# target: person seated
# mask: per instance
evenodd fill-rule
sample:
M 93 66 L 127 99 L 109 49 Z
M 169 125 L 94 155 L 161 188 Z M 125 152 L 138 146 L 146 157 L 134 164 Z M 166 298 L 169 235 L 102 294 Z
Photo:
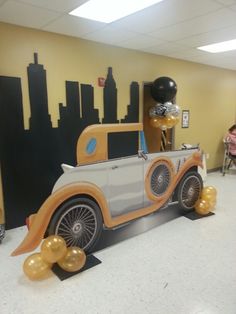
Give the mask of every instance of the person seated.
M 236 160 L 236 124 L 233 124 L 228 130 L 227 136 L 226 134 L 224 141 L 228 144 L 228 151 L 231 157 L 235 158 Z

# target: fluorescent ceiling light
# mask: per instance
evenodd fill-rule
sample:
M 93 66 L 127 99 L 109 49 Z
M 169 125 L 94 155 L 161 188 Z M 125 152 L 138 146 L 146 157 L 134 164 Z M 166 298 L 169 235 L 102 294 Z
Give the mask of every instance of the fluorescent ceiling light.
M 109 23 L 126 16 L 136 12 L 162 1 L 163 0 L 90 0 L 85 3 L 69 13 L 69 14 L 89 19 L 106 23 Z
M 226 51 L 236 50 L 236 39 L 232 40 L 222 42 L 209 45 L 203 46 L 196 48 L 198 49 L 213 53 L 225 52 Z

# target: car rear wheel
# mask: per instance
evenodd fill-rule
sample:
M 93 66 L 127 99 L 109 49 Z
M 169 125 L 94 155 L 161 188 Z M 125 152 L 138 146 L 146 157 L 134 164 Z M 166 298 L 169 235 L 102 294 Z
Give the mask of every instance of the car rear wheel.
M 77 197 L 67 201 L 60 206 L 52 218 L 48 230 L 48 234 L 51 235 L 52 234 L 59 235 L 64 238 L 68 247 L 71 246 L 77 246 L 81 248 L 87 252 L 91 252 L 99 238 L 101 234 L 103 225 L 101 213 L 99 206 L 92 200 L 87 198 Z
M 185 211 L 190 211 L 194 209 L 194 206 L 197 200 L 199 199 L 203 185 L 202 177 L 196 172 L 191 171 L 191 172 L 185 174 L 181 181 L 179 185 L 178 192 L 178 202 L 180 207 Z

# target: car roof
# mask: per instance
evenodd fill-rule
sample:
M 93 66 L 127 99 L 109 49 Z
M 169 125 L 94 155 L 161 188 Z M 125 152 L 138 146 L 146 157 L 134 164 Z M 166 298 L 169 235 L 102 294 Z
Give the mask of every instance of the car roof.
M 77 158 L 77 164 L 80 165 L 104 161 L 108 160 L 108 133 L 122 132 L 143 131 L 143 123 L 123 123 L 121 124 L 97 124 L 91 125 L 85 128 L 81 134 L 77 142 L 76 154 Z

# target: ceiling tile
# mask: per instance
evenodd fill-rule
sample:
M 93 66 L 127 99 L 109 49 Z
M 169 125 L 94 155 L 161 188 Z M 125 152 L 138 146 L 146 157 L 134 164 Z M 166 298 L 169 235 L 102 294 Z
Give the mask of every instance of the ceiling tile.
M 12 1 L 10 0 L 6 2 L 0 7 L 0 21 L 15 24 L 23 26 L 35 28 L 39 28 L 41 27 L 52 20 L 53 20 L 59 16 L 59 13 L 56 13 L 45 9 L 37 8 L 33 6 L 30 6 L 16 1 Z
M 115 22 L 119 25 L 128 29 L 141 33 L 145 33 L 153 31 L 163 27 L 184 21 L 200 15 L 206 14 L 222 8 L 222 5 L 218 4 L 212 0 L 200 0 L 196 1 L 182 0 L 172 0 L 170 1 L 166 0 L 144 10 Z
M 119 43 L 122 47 L 134 49 L 140 49 L 150 47 L 164 42 L 163 40 L 159 39 L 145 35 L 140 34 L 128 40 L 124 41 L 123 41 Z
M 122 29 L 119 28 L 113 25 L 108 25 L 97 31 L 93 32 L 92 32 L 81 37 L 88 40 L 89 40 L 101 42 L 114 45 L 129 39 L 136 37 L 137 35 L 136 33 Z
M 187 38 L 177 41 L 179 45 L 182 45 L 190 47 L 197 47 L 201 46 L 229 40 L 234 39 L 236 39 L 236 25 L 232 26 L 208 32 L 198 35 L 191 36 Z
M 182 51 L 186 49 L 186 48 L 182 46 L 175 43 L 167 42 L 163 42 L 154 46 L 142 49 L 142 51 L 148 52 L 156 54 L 166 54 L 166 55 L 174 53 L 178 51 Z
M 220 54 L 212 54 L 201 51 L 200 51 L 196 54 L 190 50 L 186 54 L 182 53 L 177 53 L 174 55 L 169 55 L 169 57 L 175 58 L 177 59 L 186 60 L 203 64 L 205 64 L 217 67 L 226 68 L 233 70 L 236 70 L 236 54 L 235 52 L 230 55 L 226 58 L 224 57 Z
M 54 1 L 46 0 L 18 0 L 18 2 L 20 2 L 32 5 L 38 7 L 49 9 L 53 11 L 60 12 L 67 12 L 71 11 L 80 5 L 87 1 L 88 0 L 58 0 Z
M 215 30 L 232 25 L 236 25 L 236 13 L 226 8 L 214 12 L 203 16 L 195 18 L 191 20 L 167 27 L 148 34 L 167 40 L 173 40 L 173 41 L 200 34 Z
M 207 64 L 236 70 L 235 62 L 236 58 L 236 53 L 233 51 L 227 53 L 215 54 L 211 54 L 196 49 L 196 47 L 222 41 L 236 38 L 236 0 L 165 0 L 144 10 L 109 24 L 102 23 L 80 18 L 66 14 L 70 11 L 88 0 L 58 0 L 54 1 L 44 0 L 0 0 L 0 21 L 62 34 L 77 37 L 121 47 L 143 51 L 155 54 L 165 55 L 174 58 Z
M 44 27 L 41 29 L 48 31 L 59 33 L 71 36 L 79 37 L 86 34 L 103 28 L 106 24 L 104 23 L 93 21 L 86 19 L 80 18 L 73 16 L 67 15 L 65 15 L 48 24 Z

